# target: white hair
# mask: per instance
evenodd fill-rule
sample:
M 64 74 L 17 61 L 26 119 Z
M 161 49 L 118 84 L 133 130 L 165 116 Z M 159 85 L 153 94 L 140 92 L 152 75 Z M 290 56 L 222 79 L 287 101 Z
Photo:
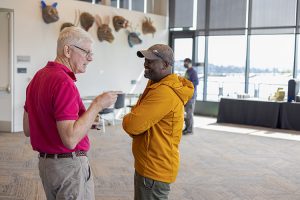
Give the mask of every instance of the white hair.
M 89 43 L 93 43 L 94 41 L 89 33 L 84 30 L 83 29 L 78 27 L 73 26 L 71 27 L 67 27 L 62 30 L 59 35 L 57 42 L 57 55 L 61 55 L 63 54 L 63 50 L 65 45 L 80 45 L 80 44 L 88 42 Z

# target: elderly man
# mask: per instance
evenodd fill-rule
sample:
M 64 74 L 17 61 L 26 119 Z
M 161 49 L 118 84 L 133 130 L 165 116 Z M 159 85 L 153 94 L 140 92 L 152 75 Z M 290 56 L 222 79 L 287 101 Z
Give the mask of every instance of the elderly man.
M 117 94 L 110 92 L 104 93 L 96 97 L 88 109 L 86 110 L 81 100 L 79 93 L 75 84 L 76 79 L 75 74 L 84 73 L 88 64 L 92 61 L 92 46 L 93 40 L 87 32 L 77 27 L 70 27 L 64 29 L 60 34 L 57 43 L 57 56 L 54 62 L 48 62 L 46 66 L 37 72 L 27 88 L 26 93 L 26 100 L 24 108 L 23 125 L 25 135 L 30 138 L 33 150 L 39 152 L 39 170 L 44 189 L 48 200 L 61 199 L 81 199 L 87 200 L 94 199 L 94 184 L 87 156 L 87 152 L 90 147 L 89 139 L 87 133 L 99 111 L 113 104 L 117 98 Z
M 172 73 L 172 67 L 174 63 L 173 52 L 169 46 L 161 44 L 157 44 L 146 50 L 137 52 L 138 57 L 145 57 L 144 68 L 144 77 L 150 79 L 145 90 L 135 106 L 130 113 L 125 116 L 123 120 L 123 129 L 133 138 L 132 149 L 135 161 L 134 194 L 134 200 L 168 199 L 170 188 L 170 183 L 174 182 L 178 173 L 179 163 L 179 152 L 178 148 L 182 134 L 184 111 L 184 104 L 193 96 L 193 83 Z

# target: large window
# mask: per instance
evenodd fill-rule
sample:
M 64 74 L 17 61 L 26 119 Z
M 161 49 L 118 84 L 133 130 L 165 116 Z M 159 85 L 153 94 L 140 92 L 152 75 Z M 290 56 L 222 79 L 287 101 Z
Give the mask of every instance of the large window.
M 237 94 L 241 94 L 244 93 L 245 83 L 245 74 L 246 52 L 246 36 L 209 36 L 208 57 L 208 69 L 207 92 L 207 100 L 212 101 L 217 101 L 223 96 L 236 98 Z
M 77 0 L 79 1 L 90 2 L 88 3 L 99 4 L 109 6 L 117 8 L 120 8 L 132 10 L 147 13 L 151 13 L 159 15 L 167 16 L 168 10 L 168 0 Z
M 131 0 L 132 2 L 132 10 L 141 11 L 139 12 L 144 12 L 144 1 L 138 0 Z
M 288 82 L 293 76 L 294 48 L 294 35 L 251 35 L 250 52 L 250 63 L 249 86 L 249 94 L 252 96 L 257 97 L 261 99 L 267 99 L 275 93 L 278 88 L 283 88 L 287 92 L 287 88 Z
M 300 0 L 202 0 L 188 1 L 172 0 L 170 5 L 169 16 L 170 36 L 174 35 L 185 36 L 188 31 L 189 43 L 182 44 L 190 47 L 184 52 L 194 56 L 196 69 L 198 73 L 199 82 L 198 93 L 198 100 L 218 101 L 222 97 L 228 97 L 237 98 L 239 94 L 248 93 L 244 97 L 256 98 L 265 100 L 273 96 L 278 89 L 282 89 L 287 93 L 288 81 L 293 78 L 300 79 L 300 40 L 295 38 L 300 32 Z M 194 10 L 187 15 L 182 15 L 183 10 Z M 193 7 L 195 2 L 197 2 L 197 8 Z M 190 46 L 194 46 L 191 53 Z M 297 42 L 297 48 L 294 47 Z
M 120 8 L 129 9 L 129 0 L 119 0 L 119 6 Z

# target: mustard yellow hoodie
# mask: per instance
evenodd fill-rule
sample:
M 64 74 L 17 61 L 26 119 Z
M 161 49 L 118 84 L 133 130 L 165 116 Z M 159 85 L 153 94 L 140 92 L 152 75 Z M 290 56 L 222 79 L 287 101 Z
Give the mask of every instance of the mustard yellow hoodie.
M 133 138 L 132 149 L 135 161 L 135 170 L 141 175 L 156 180 L 168 183 L 174 182 L 178 173 L 179 165 L 179 151 L 178 147 L 181 139 L 184 119 L 184 105 L 193 95 L 193 84 L 189 81 L 174 74 L 171 74 L 156 83 L 149 81 L 144 92 L 138 101 L 135 107 L 132 108 L 131 112 L 124 117 L 123 122 L 123 129 Z

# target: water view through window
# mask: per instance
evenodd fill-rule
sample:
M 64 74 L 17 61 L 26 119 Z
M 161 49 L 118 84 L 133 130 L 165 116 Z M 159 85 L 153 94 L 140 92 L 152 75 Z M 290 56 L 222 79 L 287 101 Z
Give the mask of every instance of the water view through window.
M 244 93 L 245 83 L 245 74 L 246 52 L 246 36 L 209 36 L 208 57 L 208 70 L 207 93 L 207 100 L 212 101 L 218 101 L 221 97 L 225 96 L 230 97 L 234 97 L 238 94 Z
M 265 100 L 269 98 L 269 96 L 273 96 L 278 88 L 283 88 L 287 97 L 287 91 L 288 81 L 293 78 L 294 47 L 294 35 L 255 35 L 251 37 L 250 52 L 250 63 L 249 86 L 249 94 L 251 95 Z
M 228 97 L 237 98 L 237 94 L 245 94 L 245 83 L 246 59 L 247 39 L 245 35 L 240 36 L 208 36 L 208 49 L 207 54 L 208 61 L 207 68 L 207 93 L 203 94 L 204 82 L 204 68 L 205 46 L 205 36 L 200 36 L 196 38 L 196 45 L 197 50 L 195 63 L 199 64 L 194 68 L 198 73 L 199 82 L 197 99 L 202 100 L 205 95 L 208 101 L 219 101 L 221 97 Z M 266 100 L 274 95 L 277 90 L 283 88 L 287 97 L 287 89 L 288 81 L 293 78 L 294 47 L 295 35 L 290 34 L 284 35 L 250 35 L 249 70 L 249 76 L 248 95 L 252 98 L 256 98 Z M 193 38 L 178 38 L 174 40 L 175 63 L 174 72 L 183 76 L 185 72 L 183 65 L 183 59 L 187 57 L 192 57 L 193 51 Z M 297 58 L 300 58 L 299 53 Z

